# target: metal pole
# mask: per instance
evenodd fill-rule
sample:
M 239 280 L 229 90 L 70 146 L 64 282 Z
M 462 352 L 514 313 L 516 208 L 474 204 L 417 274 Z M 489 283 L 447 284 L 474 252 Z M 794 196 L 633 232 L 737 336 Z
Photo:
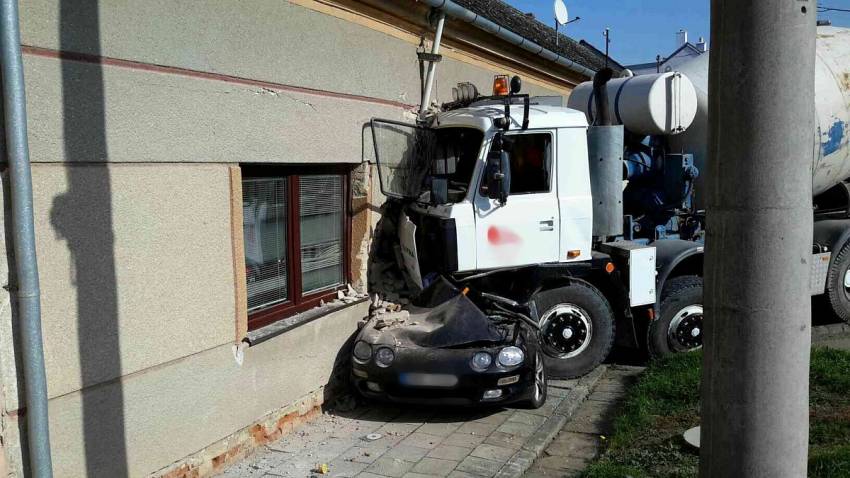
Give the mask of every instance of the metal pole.
M 609 55 L 609 45 L 610 41 L 609 39 L 610 29 L 606 28 L 604 33 L 605 39 L 605 65 L 606 69 L 608 67 Z
M 40 293 L 35 244 L 33 217 L 32 184 L 27 135 L 25 87 L 21 54 L 17 0 L 1 0 L 0 5 L 0 62 L 2 69 L 2 81 L 4 112 L 4 123 L 10 180 L 12 215 L 12 236 L 16 269 L 17 318 L 20 324 L 21 346 L 27 414 L 27 430 L 31 475 L 36 478 L 52 478 L 48 414 L 48 401 L 43 350 L 40 310 Z
M 711 18 L 713 45 L 709 73 L 709 154 L 705 292 L 706 329 L 703 364 L 700 478 L 740 476 L 782 478 L 806 477 L 808 442 L 808 379 L 811 335 L 809 276 L 812 246 L 812 174 L 814 117 L 815 1 L 763 0 L 755 2 L 712 0 Z
M 427 72 L 425 89 L 419 111 L 420 117 L 424 117 L 429 105 L 434 81 L 434 74 L 436 65 L 436 61 L 431 60 L 429 63 Z M 436 28 L 435 36 L 431 51 L 431 55 L 438 55 L 439 53 L 441 39 L 446 15 L 444 11 L 440 11 Z

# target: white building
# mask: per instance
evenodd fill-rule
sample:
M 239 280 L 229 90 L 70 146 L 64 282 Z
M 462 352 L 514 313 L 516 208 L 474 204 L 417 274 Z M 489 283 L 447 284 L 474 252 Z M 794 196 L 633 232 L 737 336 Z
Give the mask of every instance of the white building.
M 672 71 L 677 69 L 680 64 L 684 63 L 697 56 L 704 54 L 708 52 L 708 44 L 701 36 L 696 44 L 689 42 L 688 37 L 688 31 L 681 29 L 676 33 L 676 48 L 671 54 L 666 57 L 659 55 L 656 57 L 656 61 L 625 66 L 629 69 L 636 75 Z

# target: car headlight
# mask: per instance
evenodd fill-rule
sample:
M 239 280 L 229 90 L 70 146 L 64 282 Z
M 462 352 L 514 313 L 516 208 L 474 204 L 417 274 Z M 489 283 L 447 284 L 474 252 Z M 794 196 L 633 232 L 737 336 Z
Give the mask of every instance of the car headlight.
M 499 353 L 498 358 L 498 362 L 503 366 L 508 367 L 515 366 L 521 364 L 524 360 L 524 352 L 519 348 L 514 346 L 510 346 L 502 349 Z
M 390 349 L 386 347 L 381 347 L 376 351 L 375 356 L 375 361 L 378 366 L 386 368 L 390 366 L 394 359 L 394 352 Z
M 471 363 L 471 367 L 476 371 L 483 371 L 487 369 L 492 363 L 492 357 L 489 353 L 483 352 L 478 352 L 473 355 Z
M 363 341 L 358 341 L 355 345 L 353 351 L 354 358 L 358 361 L 363 363 L 368 362 L 371 357 L 372 353 L 372 347 L 367 343 Z

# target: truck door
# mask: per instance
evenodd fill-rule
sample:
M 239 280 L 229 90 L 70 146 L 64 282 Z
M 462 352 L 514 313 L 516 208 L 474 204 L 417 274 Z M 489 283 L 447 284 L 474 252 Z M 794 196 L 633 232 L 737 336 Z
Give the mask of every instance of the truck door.
M 560 225 L 558 208 L 554 154 L 556 141 L 554 131 L 535 130 L 516 133 L 505 133 L 503 148 L 508 152 L 511 166 L 510 193 L 504 205 L 498 199 L 489 199 L 479 186 L 475 199 L 476 239 L 477 249 L 477 269 L 488 269 L 557 261 L 559 253 L 559 235 Z M 486 184 L 486 179 L 482 175 L 480 186 Z

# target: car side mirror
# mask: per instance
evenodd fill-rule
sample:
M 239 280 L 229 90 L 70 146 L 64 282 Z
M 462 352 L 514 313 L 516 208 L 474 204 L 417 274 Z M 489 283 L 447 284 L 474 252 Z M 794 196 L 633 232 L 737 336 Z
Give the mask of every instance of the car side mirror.
M 487 169 L 487 194 L 490 199 L 497 199 L 501 204 L 505 204 L 509 195 L 511 178 L 509 154 L 505 151 L 500 149 L 495 149 L 488 152 Z

